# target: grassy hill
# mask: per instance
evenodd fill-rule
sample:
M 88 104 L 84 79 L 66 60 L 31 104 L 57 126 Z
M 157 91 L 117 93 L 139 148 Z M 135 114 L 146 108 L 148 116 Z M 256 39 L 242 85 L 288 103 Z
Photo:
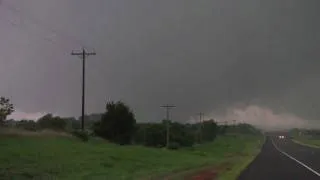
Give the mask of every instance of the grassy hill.
M 320 130 L 314 130 L 294 129 L 293 131 L 292 129 L 290 133 L 293 138 L 293 142 L 294 141 L 297 143 L 308 146 L 316 148 L 320 148 Z
M 228 164 L 228 168 L 221 170 L 221 174 L 235 174 L 239 173 L 239 164 L 243 166 L 251 158 L 258 153 L 259 147 L 262 144 L 260 136 L 241 135 L 235 136 L 222 136 L 217 138 L 214 142 L 201 145 L 192 148 L 173 151 L 164 149 L 148 148 L 140 146 L 120 146 L 108 143 L 103 140 L 91 140 L 85 143 L 71 137 L 51 136 L 44 135 L 42 136 L 14 136 L 2 135 L 0 138 L 0 179 L 86 179 L 149 179 L 152 177 L 159 177 L 175 172 L 182 171 L 208 165 L 218 166 L 222 164 Z

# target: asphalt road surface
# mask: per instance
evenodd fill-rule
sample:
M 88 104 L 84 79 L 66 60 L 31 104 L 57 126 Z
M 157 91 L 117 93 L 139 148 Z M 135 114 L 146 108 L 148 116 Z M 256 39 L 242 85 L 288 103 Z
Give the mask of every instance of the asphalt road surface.
M 311 148 L 300 145 L 295 143 L 288 139 L 281 139 L 274 137 L 267 137 L 266 142 L 263 147 L 260 154 L 256 158 L 248 167 L 238 178 L 238 180 L 320 180 L 320 149 Z

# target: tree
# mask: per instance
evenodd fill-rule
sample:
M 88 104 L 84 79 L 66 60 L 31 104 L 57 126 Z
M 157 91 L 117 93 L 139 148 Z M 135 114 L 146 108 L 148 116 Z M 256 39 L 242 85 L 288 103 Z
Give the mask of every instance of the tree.
M 7 117 L 9 115 L 14 112 L 14 109 L 13 104 L 11 104 L 9 99 L 4 97 L 0 97 L 0 123 L 3 124 Z
M 205 141 L 212 141 L 216 138 L 218 131 L 218 127 L 216 123 L 215 124 L 214 120 L 207 120 L 209 121 L 204 121 L 203 124 L 203 131 L 202 129 L 203 139 Z
M 140 144 L 142 144 L 146 146 L 155 147 L 165 147 L 166 145 L 166 128 L 167 122 L 168 121 L 164 120 L 160 123 L 141 123 L 137 124 L 137 130 L 135 134 L 135 143 Z M 182 147 L 189 147 L 193 145 L 194 143 L 194 135 L 193 130 L 191 125 L 179 123 L 177 122 L 170 122 L 170 138 L 171 144 L 170 142 L 169 147 L 178 146 L 175 148 Z
M 40 128 L 45 129 L 61 130 L 65 130 L 67 124 L 65 120 L 57 116 L 58 117 L 53 117 L 52 114 L 46 114 L 46 115 L 40 118 L 37 122 L 40 127 Z
M 146 146 L 157 147 L 165 147 L 166 145 L 166 124 L 162 123 L 150 123 L 146 128 L 144 133 L 144 143 Z
M 22 119 L 24 120 L 16 121 L 16 127 L 19 128 L 20 128 L 31 131 L 36 131 L 37 129 L 37 123 L 35 121 L 31 120 L 30 120 Z
M 194 144 L 194 140 L 193 135 L 191 129 L 187 125 L 175 122 L 172 122 L 170 126 L 170 138 L 172 142 L 176 143 L 180 146 L 189 147 L 193 145 Z
M 95 134 L 112 142 L 123 145 L 126 144 L 130 144 L 133 138 L 136 126 L 136 120 L 134 115 L 130 108 L 127 105 L 120 101 L 119 101 L 115 103 L 114 102 L 110 102 L 106 104 L 106 111 L 102 116 L 101 121 L 95 123 L 94 130 Z

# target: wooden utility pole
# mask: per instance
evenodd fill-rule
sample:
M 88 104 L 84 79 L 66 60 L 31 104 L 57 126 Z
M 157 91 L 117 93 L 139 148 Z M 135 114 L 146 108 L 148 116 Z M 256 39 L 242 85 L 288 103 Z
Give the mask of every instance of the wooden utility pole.
M 161 107 L 166 109 L 166 147 L 169 148 L 170 140 L 170 111 L 171 109 L 177 107 L 173 105 L 168 105 L 168 104 L 166 105 L 162 105 Z
M 204 113 L 200 113 L 202 112 L 198 113 L 199 117 L 199 143 L 203 142 L 202 141 L 202 135 L 203 121 L 202 119 L 204 115 Z
M 81 117 L 81 128 L 83 132 L 84 130 L 84 120 L 85 104 L 85 69 L 86 57 L 92 55 L 96 55 L 96 53 L 94 52 L 87 52 L 83 47 L 82 50 L 77 52 L 72 51 L 71 55 L 75 55 L 81 57 L 82 59 L 82 104 L 81 108 L 82 112 Z

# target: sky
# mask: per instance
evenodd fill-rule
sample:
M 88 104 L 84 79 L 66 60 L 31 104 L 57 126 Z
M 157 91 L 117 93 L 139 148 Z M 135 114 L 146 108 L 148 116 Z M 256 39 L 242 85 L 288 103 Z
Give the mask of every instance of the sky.
M 319 0 L 241 0 L 161 0 L 90 0 L 0 0 L 0 95 L 9 97 L 17 110 L 13 117 L 17 119 L 26 117 L 35 118 L 49 112 L 62 116 L 79 116 L 81 112 L 81 58 L 69 55 L 72 50 L 78 50 L 84 47 L 89 51 L 95 51 L 98 55 L 88 57 L 86 64 L 86 113 L 95 113 L 104 112 L 106 102 L 121 100 L 128 104 L 135 113 L 138 121 L 148 121 L 155 122 L 161 120 L 166 113 L 159 107 L 164 104 L 173 104 L 177 106 L 171 112 L 173 120 L 183 122 L 191 121 L 197 119 L 197 113 L 204 112 L 206 118 L 214 118 L 220 121 L 233 120 L 250 123 L 262 127 L 320 126 L 320 67 L 320 25 L 318 8 L 320 4 Z

